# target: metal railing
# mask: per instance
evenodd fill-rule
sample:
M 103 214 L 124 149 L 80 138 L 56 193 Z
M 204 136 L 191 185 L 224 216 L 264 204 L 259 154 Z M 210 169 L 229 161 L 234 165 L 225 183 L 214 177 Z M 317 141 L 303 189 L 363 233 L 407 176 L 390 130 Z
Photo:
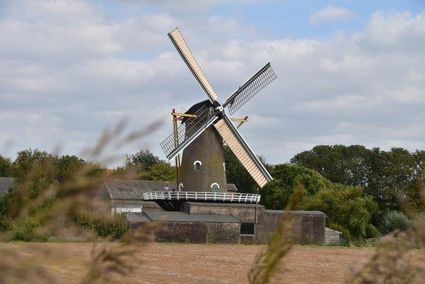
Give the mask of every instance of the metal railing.
M 144 200 L 187 200 L 210 201 L 235 202 L 242 203 L 255 203 L 259 202 L 261 197 L 259 194 L 241 193 L 217 192 L 204 192 L 166 191 L 152 191 L 150 192 L 143 193 Z

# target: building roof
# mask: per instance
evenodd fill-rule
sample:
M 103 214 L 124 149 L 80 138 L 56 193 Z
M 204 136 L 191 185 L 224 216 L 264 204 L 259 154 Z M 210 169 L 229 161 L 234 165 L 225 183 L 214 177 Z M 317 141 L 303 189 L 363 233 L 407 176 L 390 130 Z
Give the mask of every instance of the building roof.
M 11 177 L 0 177 L 0 195 L 6 194 L 11 186 L 14 184 L 15 178 Z
M 110 199 L 121 200 L 143 200 L 143 193 L 151 191 L 176 191 L 176 183 L 173 181 L 156 181 L 134 180 L 111 180 L 104 183 L 104 186 L 106 189 Z M 227 190 L 231 192 L 235 192 L 238 190 L 234 184 L 227 184 Z
M 227 191 L 230 192 L 237 192 L 238 190 L 236 186 L 234 185 L 236 184 L 231 183 L 229 184 L 227 184 Z
M 189 214 L 184 212 L 176 211 L 166 211 L 155 209 L 146 209 L 142 211 L 151 221 L 168 222 L 192 222 L 215 223 L 240 223 L 240 221 L 234 217 L 229 215 L 224 215 L 202 214 Z
M 143 193 L 151 191 L 161 191 L 176 190 L 176 186 L 175 182 L 159 181 L 130 180 L 113 180 L 105 182 L 104 184 L 107 191 L 111 199 L 132 200 L 143 200 Z
M 132 213 L 127 213 L 127 218 L 128 222 L 133 223 L 144 223 L 151 222 L 151 220 L 143 213 L 138 213 L 130 212 Z

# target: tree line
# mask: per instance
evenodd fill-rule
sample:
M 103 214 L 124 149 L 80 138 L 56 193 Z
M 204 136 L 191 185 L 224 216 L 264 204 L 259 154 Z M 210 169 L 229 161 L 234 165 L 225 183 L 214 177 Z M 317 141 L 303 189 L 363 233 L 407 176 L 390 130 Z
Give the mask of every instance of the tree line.
M 345 146 L 341 145 L 327 146 L 322 145 L 295 155 L 289 163 L 270 165 L 260 157 L 275 180 L 259 190 L 255 182 L 229 149 L 225 146 L 226 174 L 229 183 L 234 183 L 241 192 L 258 192 L 262 195 L 261 202 L 268 209 L 285 209 L 291 197 L 295 193 L 301 196 L 296 205 L 296 209 L 305 210 L 319 210 L 327 214 L 327 226 L 342 232 L 345 240 L 352 243 L 359 242 L 385 234 L 395 229 L 406 230 L 410 223 L 409 216 L 412 212 L 423 214 L 425 207 L 425 151 L 410 152 L 399 147 L 386 151 L 375 148 L 369 149 L 360 145 Z M 24 197 L 13 191 L 0 198 L 0 218 L 13 214 L 8 207 L 10 200 L 34 198 L 52 183 L 63 183 L 69 180 L 82 168 L 91 165 L 88 175 L 114 178 L 173 181 L 176 177 L 174 167 L 147 150 L 128 155 L 123 165 L 110 170 L 99 164 L 89 162 L 72 155 L 55 155 L 42 151 L 29 149 L 19 152 L 13 161 L 0 155 L 0 176 L 14 176 L 17 183 L 22 183 L 31 174 L 31 187 L 30 196 Z

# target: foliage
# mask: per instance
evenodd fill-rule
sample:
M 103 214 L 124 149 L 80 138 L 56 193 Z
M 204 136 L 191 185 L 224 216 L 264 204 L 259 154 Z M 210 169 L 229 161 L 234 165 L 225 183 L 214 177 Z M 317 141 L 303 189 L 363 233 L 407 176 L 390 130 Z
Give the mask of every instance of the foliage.
M 405 202 L 404 207 L 408 207 L 412 210 L 419 213 L 424 212 L 425 212 L 425 172 L 423 172 L 421 176 L 413 180 L 408 187 L 406 191 L 406 198 Z
M 413 254 L 419 248 L 423 249 L 425 242 L 425 225 L 424 220 L 417 219 L 412 225 L 412 229 L 402 232 L 395 232 L 383 238 L 379 244 L 371 258 L 363 266 L 359 271 L 355 272 L 347 279 L 347 283 L 422 283 L 425 276 L 424 260 L 423 257 L 414 259 Z
M 361 241 L 365 238 L 376 237 L 376 229 L 371 223 L 372 216 L 377 209 L 377 206 L 370 197 L 364 197 L 362 187 L 357 187 L 334 184 L 332 186 L 322 189 L 316 194 L 305 197 L 298 208 L 308 210 L 318 210 L 324 212 L 327 216 L 327 226 L 331 228 L 342 232 L 344 239 L 350 241 Z
M 275 179 L 260 190 L 262 198 L 262 204 L 271 209 L 282 209 L 286 207 L 289 198 L 292 194 L 293 190 L 297 184 L 301 183 L 308 196 L 316 193 L 320 190 L 330 186 L 331 184 L 327 179 L 323 178 L 320 174 L 313 170 L 311 170 L 302 166 L 287 164 L 280 164 L 274 166 L 271 170 L 271 175 Z
M 80 216 L 91 210 L 100 214 L 95 218 L 90 218 L 88 224 L 92 226 L 99 235 L 118 237 L 124 235 L 119 244 L 106 248 L 94 247 L 92 253 L 92 262 L 88 264 L 88 273 L 82 282 L 87 283 L 122 282 L 118 277 L 123 276 L 131 272 L 140 261 L 134 257 L 135 251 L 145 243 L 151 233 L 146 227 L 124 234 L 128 227 L 123 216 L 117 216 L 110 219 L 101 219 L 102 208 L 96 198 L 99 187 L 105 180 L 106 171 L 93 163 L 86 163 L 71 157 L 64 157 L 61 164 L 60 157 L 36 150 L 26 150 L 19 153 L 14 165 L 14 173 L 18 179 L 12 191 L 8 193 L 3 201 L 7 203 L 6 215 L 11 221 L 7 233 L 0 233 L 0 240 L 44 240 L 48 237 L 53 236 L 59 238 L 63 236 L 84 236 L 87 230 L 74 222 Z M 57 283 L 55 277 L 39 263 L 28 263 L 19 251 L 6 251 L 2 249 L 0 254 L 9 258 L 0 258 L 0 283 Z M 120 124 L 111 131 L 105 130 L 99 141 L 94 147 L 87 150 L 87 156 L 94 160 L 101 160 L 103 151 L 110 145 L 123 146 L 129 141 L 134 141 L 148 134 L 156 128 L 158 123 L 156 122 L 143 131 L 137 131 L 121 138 L 122 130 Z M 111 157 L 104 157 L 104 161 L 110 161 Z M 34 250 L 43 251 L 42 247 Z M 106 209 L 108 216 L 111 211 Z M 12 265 L 9 259 L 14 259 Z M 46 252 L 46 258 L 50 255 Z
M 125 167 L 121 168 L 117 168 L 114 175 L 123 176 L 123 173 L 127 173 L 130 171 L 134 171 L 138 179 L 145 180 L 151 180 L 172 181 L 176 179 L 176 173 L 174 168 L 167 162 L 162 160 L 157 156 L 153 154 L 148 150 L 141 150 L 134 154 L 128 155 L 126 160 Z
M 105 237 L 110 237 L 114 239 L 118 239 L 122 237 L 126 233 L 128 232 L 128 226 L 127 221 L 125 215 L 117 214 L 111 217 L 107 217 L 103 216 L 101 217 L 97 217 L 91 214 L 81 214 L 75 218 L 75 221 L 81 226 L 89 229 L 95 232 L 98 236 Z
M 176 179 L 176 172 L 175 168 L 170 165 L 169 163 L 161 161 L 161 162 L 155 164 L 151 166 L 149 170 L 141 173 L 138 178 L 144 180 L 168 181 L 172 181 Z
M 45 241 L 49 238 L 47 236 L 39 234 L 36 229 L 40 227 L 40 223 L 35 220 L 34 219 L 29 217 L 22 223 L 17 225 L 12 232 L 10 240 L 17 241 Z
M 398 211 L 389 211 L 384 215 L 383 222 L 382 222 L 380 227 L 381 231 L 385 234 L 392 232 L 395 230 L 405 231 L 411 227 L 411 222 L 407 216 L 402 212 Z
M 425 151 L 418 151 L 411 153 L 403 148 L 393 148 L 389 151 L 383 151 L 378 148 L 368 149 L 361 145 L 345 146 L 341 145 L 329 146 L 322 145 L 296 155 L 290 161 L 297 164 L 317 171 L 332 182 L 339 183 L 346 185 L 361 186 L 364 188 L 364 194 L 373 198 L 380 208 L 373 217 L 373 223 L 377 226 L 383 222 L 384 214 L 389 210 L 404 210 L 406 201 L 411 202 L 416 209 L 424 208 L 424 198 L 419 193 L 423 184 L 423 178 L 425 170 Z
M 361 241 L 365 238 L 371 237 L 375 237 L 380 234 L 371 223 L 372 217 L 377 210 L 377 204 L 369 197 L 365 197 L 362 188 L 332 183 L 317 172 L 299 165 L 281 164 L 273 167 L 271 171 L 274 181 L 265 186 L 260 192 L 262 197 L 261 201 L 267 208 L 276 209 L 282 209 L 286 207 L 297 185 L 301 185 L 303 192 L 303 198 L 297 205 L 296 209 L 311 210 L 318 210 L 327 214 L 327 226 L 331 228 L 342 232 L 344 238 L 348 241 Z
M 10 159 L 4 157 L 0 155 L 0 177 L 9 177 L 13 175 L 13 165 Z
M 73 155 L 72 156 L 68 155 L 64 155 L 64 156 L 59 157 L 57 161 L 57 171 L 58 169 L 57 177 L 60 182 L 62 182 L 69 179 L 75 175 L 84 165 L 85 161 Z
M 294 156 L 291 160 L 292 162 L 317 171 L 324 177 L 333 182 L 348 185 L 366 185 L 367 181 L 365 178 L 369 174 L 368 159 L 370 155 L 370 151 L 363 146 L 359 145 L 346 146 L 340 145 L 329 146 L 325 145 L 314 146 L 312 150 L 302 152 Z
M 148 170 L 154 165 L 160 162 L 161 161 L 159 157 L 154 155 L 148 150 L 141 149 L 140 151 L 134 154 L 132 154 L 128 155 L 125 164 L 127 167 L 131 166 L 136 168 L 138 173 Z

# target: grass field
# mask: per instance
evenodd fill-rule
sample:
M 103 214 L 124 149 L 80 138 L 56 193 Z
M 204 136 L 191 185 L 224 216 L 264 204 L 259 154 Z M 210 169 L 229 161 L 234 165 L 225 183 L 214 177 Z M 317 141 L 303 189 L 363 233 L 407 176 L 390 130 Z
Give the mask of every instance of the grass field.
M 246 275 L 256 255 L 263 247 L 258 245 L 206 245 L 159 243 L 154 243 L 140 249 L 141 264 L 139 268 L 130 276 L 125 279 L 125 283 L 247 283 Z M 283 277 L 288 283 L 342 283 L 350 271 L 358 269 L 373 253 L 373 248 L 321 247 L 296 246 L 287 257 L 281 269 Z M 62 283 L 78 283 L 84 275 L 89 264 L 93 245 L 89 243 L 1 243 L 0 249 L 10 249 L 22 255 L 26 262 L 34 264 L 41 264 Z M 13 263 L 17 260 L 11 256 L 6 262 Z

